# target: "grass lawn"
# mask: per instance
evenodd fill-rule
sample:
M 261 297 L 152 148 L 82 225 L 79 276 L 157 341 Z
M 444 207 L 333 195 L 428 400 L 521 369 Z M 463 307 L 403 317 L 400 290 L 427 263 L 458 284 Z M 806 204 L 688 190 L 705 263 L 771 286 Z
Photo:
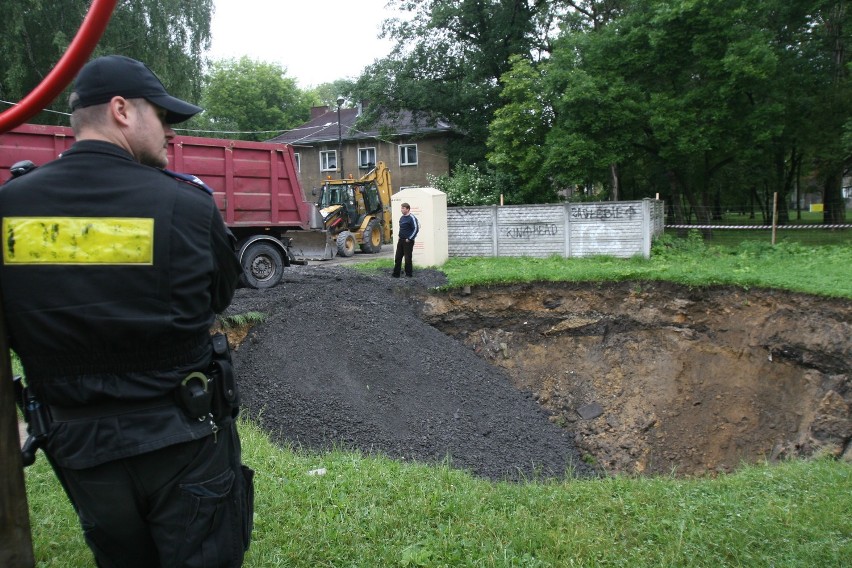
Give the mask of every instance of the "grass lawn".
M 693 233 L 687 240 L 665 237 L 656 242 L 650 258 L 619 259 L 611 257 L 598 257 L 567 259 L 556 256 L 545 258 L 457 258 L 450 258 L 441 269 L 447 274 L 450 286 L 493 284 L 536 281 L 595 281 L 664 280 L 692 286 L 725 285 L 774 288 L 834 297 L 852 298 L 852 246 L 804 246 L 797 243 L 772 245 L 764 242 L 745 242 L 735 247 L 706 246 L 699 234 Z M 369 269 L 374 266 L 366 262 L 361 267 Z
M 245 458 L 257 471 L 254 539 L 245 564 L 250 567 L 383 566 L 631 566 L 763 566 L 846 567 L 852 551 L 852 466 L 827 459 L 745 467 L 735 474 L 712 479 L 627 478 L 516 484 L 484 481 L 447 466 L 431 467 L 341 452 L 314 454 L 275 447 L 257 427 L 247 422 L 241 426 Z M 38 566 L 64 568 L 93 565 L 74 514 L 43 456 L 26 473 Z M 310 474 L 322 467 L 324 475 Z

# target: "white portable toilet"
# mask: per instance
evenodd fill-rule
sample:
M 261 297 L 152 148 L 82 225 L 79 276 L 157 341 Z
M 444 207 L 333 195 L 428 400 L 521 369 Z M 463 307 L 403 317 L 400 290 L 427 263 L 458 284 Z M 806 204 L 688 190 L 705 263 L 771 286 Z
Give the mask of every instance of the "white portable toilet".
M 400 191 L 391 197 L 394 251 L 397 247 L 399 222 L 401 215 L 401 204 L 405 202 L 411 206 L 411 214 L 415 215 L 420 224 L 420 229 L 414 245 L 412 260 L 415 266 L 426 267 L 434 267 L 442 265 L 448 258 L 447 203 L 446 194 L 435 188 L 408 188 Z

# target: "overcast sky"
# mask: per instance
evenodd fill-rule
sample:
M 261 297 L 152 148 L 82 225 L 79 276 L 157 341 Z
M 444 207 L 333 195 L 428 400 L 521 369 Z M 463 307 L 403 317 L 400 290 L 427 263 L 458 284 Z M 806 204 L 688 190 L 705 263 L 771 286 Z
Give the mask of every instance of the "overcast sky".
M 255 60 L 277 63 L 286 68 L 288 77 L 295 78 L 302 89 L 344 78 L 354 78 L 367 66 L 390 52 L 392 41 L 377 39 L 383 20 L 401 15 L 393 9 L 385 9 L 386 0 L 308 0 L 302 3 L 289 0 L 214 0 L 215 10 L 211 27 L 212 35 L 211 49 L 207 54 L 214 59 L 248 57 Z

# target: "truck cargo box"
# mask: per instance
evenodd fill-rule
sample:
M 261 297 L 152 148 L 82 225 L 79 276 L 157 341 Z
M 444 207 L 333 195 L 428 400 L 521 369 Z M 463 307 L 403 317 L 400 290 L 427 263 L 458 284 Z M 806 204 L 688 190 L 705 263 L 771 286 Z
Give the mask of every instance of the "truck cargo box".
M 231 227 L 278 227 L 284 229 L 310 229 L 314 205 L 306 201 L 298 179 L 292 147 L 287 145 L 185 136 L 178 136 L 169 143 L 169 170 L 196 175 L 214 190 L 214 197 L 227 225 Z M 0 182 L 9 179 L 9 166 L 21 160 L 30 160 L 38 166 L 55 159 L 75 142 L 71 128 L 26 124 L 0 136 Z

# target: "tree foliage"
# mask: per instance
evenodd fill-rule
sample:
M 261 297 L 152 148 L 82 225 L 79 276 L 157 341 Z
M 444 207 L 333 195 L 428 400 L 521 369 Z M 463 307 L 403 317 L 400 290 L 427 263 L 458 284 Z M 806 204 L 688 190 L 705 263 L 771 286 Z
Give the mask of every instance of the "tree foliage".
M 848 145 L 843 144 L 843 126 L 852 114 L 844 35 L 850 16 L 840 0 L 810 0 L 803 2 L 732 0 L 631 0 L 606 21 L 575 10 L 564 22 L 561 36 L 554 42 L 551 57 L 538 62 L 516 57 L 509 72 L 502 74 L 502 101 L 490 126 L 490 161 L 524 182 L 530 196 L 546 196 L 548 188 L 603 186 L 612 197 L 621 186 L 628 196 L 639 197 L 662 193 L 679 213 L 681 207 L 707 212 L 721 209 L 721 202 L 741 204 L 759 202 L 763 207 L 777 191 L 782 205 L 801 172 L 810 173 L 823 184 L 828 220 L 842 219 L 842 204 L 828 205 L 840 190 L 840 177 L 852 164 Z
M 545 172 L 544 164 L 546 157 L 542 151 L 542 144 L 555 123 L 554 109 L 551 103 L 543 94 L 543 78 L 530 61 L 521 57 L 511 59 L 512 69 L 503 76 L 504 89 L 501 95 L 505 104 L 496 110 L 490 128 L 490 138 L 493 147 L 489 157 L 494 167 L 518 180 L 514 203 L 546 201 L 554 198 L 553 185 Z
M 315 98 L 309 93 L 299 90 L 295 79 L 286 76 L 286 69 L 277 64 L 253 60 L 247 57 L 215 61 L 206 75 L 202 105 L 206 110 L 190 127 L 205 126 L 213 130 L 234 132 L 233 137 L 249 140 L 264 140 L 275 136 L 278 131 L 290 129 L 303 123 L 309 118 L 311 105 Z
M 548 51 L 555 15 L 565 2 L 512 0 L 410 0 L 401 7 L 411 17 L 394 19 L 385 23 L 384 33 L 397 41 L 391 54 L 368 68 L 358 81 L 356 93 L 359 98 L 368 99 L 374 112 L 397 112 L 403 109 L 448 120 L 467 135 L 464 144 L 450 146 L 451 160 L 472 163 L 483 159 L 489 124 L 500 102 L 499 95 L 502 87 L 498 79 L 509 69 L 511 56 L 527 58 L 540 57 Z
M 338 98 L 344 97 L 344 109 L 360 102 L 354 100 L 354 81 L 350 79 L 339 79 L 332 82 L 324 83 L 318 85 L 309 90 L 316 106 L 323 105 L 336 110 Z
M 704 221 L 728 207 L 761 211 L 769 217 L 773 193 L 778 194 L 782 222 L 795 188 L 811 181 L 822 189 L 828 223 L 845 218 L 840 182 L 852 165 L 852 96 L 847 41 L 852 11 L 844 0 L 761 1 L 743 0 L 462 0 L 448 1 L 412 0 L 402 5 L 411 17 L 386 22 L 385 32 L 398 42 L 391 56 L 374 64 L 359 80 L 355 92 L 376 103 L 375 111 L 409 109 L 446 118 L 465 134 L 465 146 L 450 148 L 452 162 L 480 163 L 487 142 L 487 159 L 496 172 L 515 180 L 513 197 L 530 202 L 551 201 L 558 191 L 573 196 L 619 199 L 662 195 L 680 218 L 695 210 Z
M 94 55 L 121 54 L 143 61 L 158 75 L 173 95 L 195 102 L 201 99 L 204 54 L 210 45 L 210 24 L 213 7 L 213 0 L 124 0 L 118 3 Z M 89 0 L 35 0 L 24 2 L 16 0 L 0 0 L 3 17 L 0 21 L 0 47 L 4 56 L 0 60 L 0 99 L 13 103 L 19 101 L 41 82 L 59 60 L 78 31 L 90 4 Z M 68 121 L 61 115 L 43 113 L 35 118 L 35 122 L 64 124 Z M 50 107 L 57 112 L 67 112 L 67 90 Z

